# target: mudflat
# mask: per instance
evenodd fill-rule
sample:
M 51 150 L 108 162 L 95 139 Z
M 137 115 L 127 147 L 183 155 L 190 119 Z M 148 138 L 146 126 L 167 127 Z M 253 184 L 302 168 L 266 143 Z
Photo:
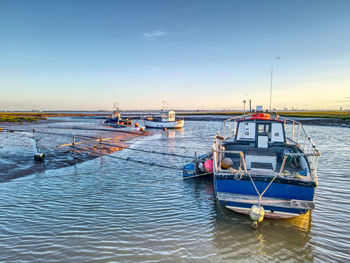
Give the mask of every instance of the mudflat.
M 0 182 L 8 181 L 12 179 L 31 174 L 44 171 L 48 169 L 56 169 L 76 164 L 120 150 L 129 145 L 130 140 L 140 136 L 144 136 L 148 134 L 140 131 L 134 128 L 124 128 L 118 129 L 102 125 L 101 122 L 92 122 L 40 119 L 36 121 L 24 122 L 0 122 Z M 34 160 L 34 153 L 44 153 L 45 157 L 42 162 Z M 66 144 L 72 144 L 74 139 L 77 144 L 76 148 Z

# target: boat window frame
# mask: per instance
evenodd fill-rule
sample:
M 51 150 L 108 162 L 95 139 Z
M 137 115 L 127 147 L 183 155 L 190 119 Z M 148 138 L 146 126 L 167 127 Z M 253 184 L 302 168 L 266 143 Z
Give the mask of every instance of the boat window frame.
M 268 145 L 272 144 L 271 143 L 271 133 L 272 127 L 271 122 L 267 122 L 260 120 L 255 120 L 256 125 L 255 128 L 255 147 L 258 147 L 258 137 L 261 136 L 266 136 L 266 134 L 267 132 L 268 141 Z M 260 133 L 259 132 L 259 127 L 260 125 L 264 125 L 264 132 Z M 266 127 L 268 127 L 268 131 L 266 132 Z
M 240 124 L 241 125 L 246 122 L 244 121 L 239 121 L 237 124 L 236 130 L 235 132 L 234 141 L 237 142 L 246 142 L 255 143 L 256 137 L 256 132 L 254 138 L 239 138 L 238 136 L 238 132 L 240 128 Z M 250 120 L 247 121 L 251 122 Z M 255 129 L 257 128 L 255 127 L 254 127 Z

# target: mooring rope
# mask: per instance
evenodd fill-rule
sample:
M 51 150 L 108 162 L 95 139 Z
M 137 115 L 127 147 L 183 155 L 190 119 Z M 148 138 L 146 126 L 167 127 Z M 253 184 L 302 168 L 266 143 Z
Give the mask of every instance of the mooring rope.
M 154 166 L 171 169 L 177 170 L 182 169 L 182 168 L 170 166 L 159 164 L 153 162 L 153 163 L 146 162 L 139 160 L 132 159 L 128 157 L 129 158 L 125 158 L 108 154 L 103 153 L 80 147 L 74 146 L 70 146 L 72 147 L 79 150 L 82 150 L 91 152 L 91 153 L 103 156 L 106 156 L 112 158 L 128 161 L 137 163 L 142 164 L 153 166 Z
M 181 155 L 173 153 L 169 153 L 153 151 L 144 150 L 140 149 L 132 148 L 124 146 L 113 144 L 107 143 L 103 143 L 103 145 L 105 145 L 115 147 L 123 148 L 123 149 L 136 151 L 148 153 L 164 155 L 168 156 L 184 158 L 194 158 L 194 156 Z
M 61 133 L 57 133 L 42 131 L 36 130 L 38 129 L 25 130 L 21 130 L 6 128 L 7 129 L 6 132 L 15 132 L 32 133 L 39 133 L 51 135 L 65 136 L 70 137 L 75 136 L 73 135 Z M 75 137 L 90 138 L 94 138 L 96 137 L 84 135 L 78 135 Z
M 260 206 L 261 202 L 262 202 L 262 198 L 265 193 L 279 174 L 280 173 L 276 173 L 276 174 L 273 178 L 269 183 L 268 185 L 260 195 L 260 193 L 257 188 L 249 172 L 247 173 L 258 195 L 259 201 L 258 205 Z
M 143 184 L 139 186 L 132 186 L 127 188 L 130 189 L 140 189 L 162 183 L 168 183 L 182 181 L 199 177 L 207 175 L 213 173 L 202 173 L 204 174 L 199 174 L 191 176 L 184 177 L 172 179 L 159 180 L 151 183 L 145 184 Z M 57 201 L 61 201 L 62 197 L 59 198 L 42 200 L 33 200 L 29 202 L 25 202 L 9 203 L 6 205 L 0 205 L 0 208 L 4 209 L 8 209 L 9 207 L 20 206 L 25 206 L 37 204 Z M 85 193 L 72 196 L 64 196 L 64 199 L 71 199 L 75 198 L 91 196 L 96 195 L 96 191 L 92 193 Z M 100 170 L 96 171 L 81 172 L 76 174 L 74 174 L 80 176 L 90 174 L 96 172 L 104 172 Z M 123 170 L 126 168 L 120 168 L 117 170 Z M 183 170 L 183 168 L 177 169 L 178 170 L 184 171 Z M 39 175 L 43 173 L 45 173 L 45 171 L 39 173 Z M 106 155 L 110 157 L 116 157 L 114 156 Z M 169 168 L 167 167 L 160 167 L 163 168 Z M 52 178 L 52 176 L 49 177 Z

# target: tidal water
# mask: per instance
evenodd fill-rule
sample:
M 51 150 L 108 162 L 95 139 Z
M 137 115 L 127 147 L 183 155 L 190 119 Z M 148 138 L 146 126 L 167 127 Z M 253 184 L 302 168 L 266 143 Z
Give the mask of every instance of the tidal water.
M 348 128 L 305 126 L 323 154 L 319 164 L 319 185 L 316 192 L 316 209 L 310 214 L 289 220 L 265 219 L 257 230 L 252 229 L 249 217 L 229 211 L 215 201 L 211 179 L 196 178 L 183 180 L 181 168 L 187 159 L 176 157 L 125 150 L 112 154 L 116 156 L 171 166 L 178 169 L 166 169 L 105 157 L 92 160 L 72 166 L 54 170 L 50 170 L 16 179 L 0 184 L 0 262 L 273 262 L 348 262 L 350 255 L 350 179 L 349 175 L 350 161 L 350 132 Z M 211 150 L 213 136 L 221 124 L 217 122 L 206 122 L 188 121 L 182 130 L 156 131 L 155 135 L 136 139 L 131 147 L 140 149 L 194 156 Z

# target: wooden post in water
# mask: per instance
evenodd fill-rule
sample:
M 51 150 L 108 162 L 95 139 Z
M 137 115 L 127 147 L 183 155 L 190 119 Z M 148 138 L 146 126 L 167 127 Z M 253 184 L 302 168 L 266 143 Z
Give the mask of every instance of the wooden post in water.
M 73 141 L 72 145 L 73 147 L 74 159 L 76 159 L 76 155 L 75 142 L 76 144 L 75 136 L 73 136 Z
M 100 149 L 101 155 L 100 155 L 102 159 L 103 153 L 103 149 L 102 136 L 100 136 L 100 140 L 99 145 L 100 143 Z

